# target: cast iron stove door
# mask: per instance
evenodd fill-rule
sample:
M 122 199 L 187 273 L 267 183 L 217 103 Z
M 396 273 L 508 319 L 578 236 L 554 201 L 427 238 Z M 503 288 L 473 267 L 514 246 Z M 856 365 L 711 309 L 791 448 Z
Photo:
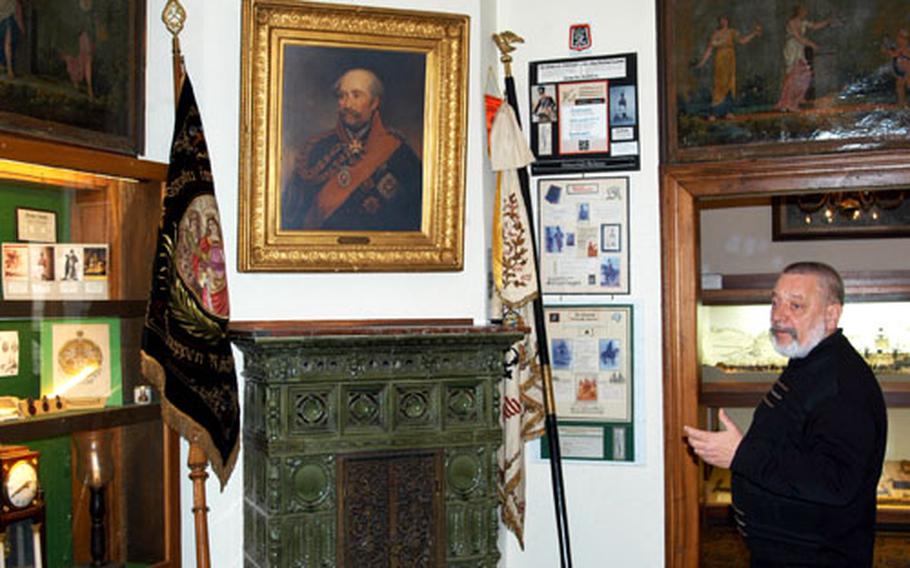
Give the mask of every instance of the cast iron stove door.
M 341 460 L 341 505 L 339 513 L 342 567 L 353 568 L 432 568 L 445 566 L 442 539 L 443 531 L 441 477 L 441 451 L 419 453 L 370 455 L 347 457 Z

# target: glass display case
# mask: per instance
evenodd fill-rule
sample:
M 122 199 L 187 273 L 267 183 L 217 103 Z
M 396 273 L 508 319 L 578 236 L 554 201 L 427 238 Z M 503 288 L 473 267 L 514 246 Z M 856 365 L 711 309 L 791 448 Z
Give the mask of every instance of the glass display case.
M 0 136 L 0 238 L 3 261 L 3 285 L 0 306 L 0 462 L 6 478 L 23 450 L 36 457 L 37 482 L 27 480 L 5 491 L 0 526 L 5 566 L 37 565 L 38 541 L 43 566 L 52 568 L 102 562 L 132 566 L 179 566 L 179 501 L 178 440 L 163 424 L 157 398 L 140 375 L 140 348 L 166 165 L 48 143 Z M 30 493 L 35 497 L 14 504 L 14 494 Z M 31 531 L 41 535 L 37 540 L 22 537 Z

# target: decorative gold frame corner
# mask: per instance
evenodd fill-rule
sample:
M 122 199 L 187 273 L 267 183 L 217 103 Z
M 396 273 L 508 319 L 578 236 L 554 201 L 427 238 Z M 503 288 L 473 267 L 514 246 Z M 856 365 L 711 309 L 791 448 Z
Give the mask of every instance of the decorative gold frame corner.
M 238 270 L 245 271 L 457 271 L 463 269 L 466 115 L 469 17 L 465 15 L 407 11 L 282 0 L 244 0 L 242 21 L 241 130 Z M 382 52 L 411 52 L 425 55 L 424 101 L 422 119 L 422 218 L 420 231 L 346 231 L 282 229 L 279 216 L 283 148 L 281 129 L 283 65 L 282 46 L 286 45 L 325 46 Z

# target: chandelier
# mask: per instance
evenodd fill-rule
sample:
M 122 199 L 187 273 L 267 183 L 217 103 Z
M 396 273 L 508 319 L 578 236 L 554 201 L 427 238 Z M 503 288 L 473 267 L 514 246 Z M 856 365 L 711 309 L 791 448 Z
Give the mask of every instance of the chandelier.
M 878 191 L 856 191 L 801 195 L 796 198 L 797 205 L 804 215 L 803 220 L 805 224 L 810 225 L 816 223 L 833 223 L 837 220 L 867 224 L 872 224 L 879 221 L 884 211 L 898 208 L 903 203 L 905 196 L 905 190 L 882 190 Z

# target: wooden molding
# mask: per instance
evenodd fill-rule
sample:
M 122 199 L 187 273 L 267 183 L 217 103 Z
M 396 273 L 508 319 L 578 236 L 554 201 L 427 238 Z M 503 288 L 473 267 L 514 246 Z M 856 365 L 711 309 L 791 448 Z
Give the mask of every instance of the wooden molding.
M 97 150 L 6 134 L 0 134 L 0 158 L 26 163 L 91 173 L 140 180 L 166 180 L 167 164 L 144 160 L 120 154 L 101 152 Z
M 894 301 L 910 301 L 910 270 L 890 270 L 886 271 L 841 272 L 845 290 L 845 295 L 848 302 Z M 704 305 L 726 305 L 767 304 L 770 300 L 771 292 L 776 282 L 778 274 L 749 274 L 722 275 L 722 289 L 702 289 L 700 297 Z

